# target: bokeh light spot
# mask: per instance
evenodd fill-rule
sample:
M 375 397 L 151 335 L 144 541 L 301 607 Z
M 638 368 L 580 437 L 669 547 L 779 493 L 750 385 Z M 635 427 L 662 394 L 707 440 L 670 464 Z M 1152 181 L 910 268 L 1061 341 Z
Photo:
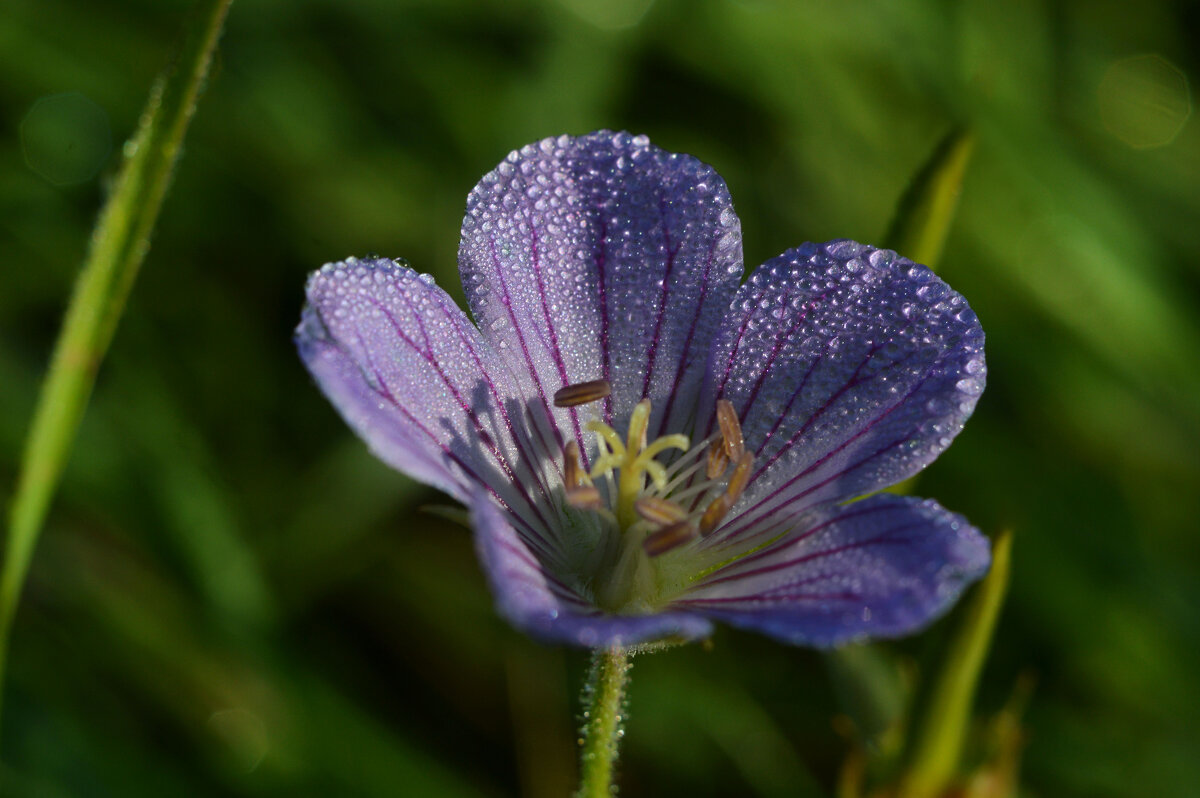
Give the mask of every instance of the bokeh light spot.
M 20 124 L 20 137 L 23 156 L 28 167 L 53 185 L 70 185 L 92 179 L 105 163 L 111 149 L 111 134 L 108 116 L 104 109 L 77 91 L 42 97 L 33 104 Z
M 1120 59 L 1108 67 L 1097 89 L 1098 104 L 1102 123 L 1109 133 L 1132 148 L 1145 149 L 1165 146 L 1175 139 L 1189 118 L 1192 106 L 1187 76 L 1178 68 L 1160 55 L 1149 54 Z

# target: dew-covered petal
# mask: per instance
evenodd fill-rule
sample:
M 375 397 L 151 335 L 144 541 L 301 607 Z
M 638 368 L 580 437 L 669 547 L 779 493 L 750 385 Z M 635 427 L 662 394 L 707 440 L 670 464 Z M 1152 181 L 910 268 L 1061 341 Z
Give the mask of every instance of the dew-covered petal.
M 507 515 L 485 494 L 477 494 L 471 503 L 471 518 L 480 561 L 494 594 L 499 613 L 517 628 L 539 639 L 588 647 L 640 644 L 669 638 L 687 640 L 706 638 L 711 632 L 711 624 L 701 616 L 685 611 L 672 611 L 654 615 L 619 616 L 602 613 L 565 579 L 553 572 L 514 529 Z
M 302 358 L 326 395 L 377 456 L 392 466 L 465 502 L 480 486 L 512 510 L 532 544 L 548 545 L 551 533 L 545 521 L 545 462 L 528 455 L 533 451 L 530 437 L 513 412 L 522 405 L 506 367 L 452 299 L 429 278 L 391 260 L 371 258 L 328 264 L 309 278 L 306 304 L 295 338 Z
M 758 268 L 739 292 L 714 346 L 705 391 L 708 402 L 722 397 L 731 401 L 741 420 L 746 449 L 755 453 L 755 471 L 740 505 L 709 545 L 722 545 L 761 527 L 775 512 L 794 514 L 823 503 L 867 494 L 915 474 L 948 446 L 972 411 L 984 385 L 983 331 L 965 300 L 925 267 L 893 254 L 844 240 L 789 251 Z M 714 415 L 706 404 L 702 418 Z
M 897 637 L 917 630 L 948 609 L 967 585 L 984 575 L 990 562 L 989 543 L 968 521 L 929 500 L 883 494 L 846 506 L 826 506 L 812 512 L 776 542 L 708 575 L 699 586 L 671 604 L 677 608 L 702 612 L 709 618 L 764 633 L 793 644 L 831 646 L 868 637 Z
M 664 152 L 641 137 L 604 131 L 580 137 L 547 139 L 514 152 L 479 183 L 469 196 L 459 257 L 465 291 L 481 330 L 495 343 L 528 390 L 548 406 L 555 391 L 568 384 L 604 378 L 612 382 L 612 395 L 601 408 L 606 421 L 622 424 L 635 404 L 647 395 L 653 402 L 652 435 L 668 415 L 675 429 L 691 416 L 711 340 L 742 275 L 740 226 L 723 180 L 710 168 L 690 156 Z M 580 423 L 596 412 L 590 407 L 553 410 L 564 434 L 579 436 Z

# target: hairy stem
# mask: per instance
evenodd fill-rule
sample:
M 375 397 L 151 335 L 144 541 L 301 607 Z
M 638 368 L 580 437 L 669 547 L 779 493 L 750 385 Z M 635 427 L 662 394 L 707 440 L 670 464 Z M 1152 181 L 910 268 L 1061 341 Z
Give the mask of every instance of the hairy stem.
M 581 771 L 581 784 L 575 798 L 611 798 L 614 766 L 622 733 L 624 694 L 631 662 L 629 652 L 617 645 L 607 649 L 596 649 L 584 696 L 586 707 L 582 742 Z

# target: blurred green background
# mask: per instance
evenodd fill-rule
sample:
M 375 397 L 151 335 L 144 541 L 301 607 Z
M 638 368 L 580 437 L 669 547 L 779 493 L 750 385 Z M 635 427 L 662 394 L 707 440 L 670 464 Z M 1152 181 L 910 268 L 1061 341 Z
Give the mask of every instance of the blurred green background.
M 290 345 L 306 273 L 326 261 L 371 252 L 407 258 L 461 298 L 454 259 L 466 192 L 513 147 L 553 134 L 623 127 L 713 164 L 727 180 L 742 220 L 748 266 L 808 239 L 880 240 L 906 184 L 948 128 L 967 122 L 979 138 L 940 271 L 975 307 L 988 334 L 989 387 L 966 430 L 917 487 L 991 532 L 1016 530 L 1013 584 L 979 695 L 982 716 L 999 711 L 1024 673 L 1035 683 L 1024 719 L 1023 793 L 1032 796 L 1189 796 L 1200 786 L 1200 303 L 1200 127 L 1193 115 L 1200 8 L 1184 0 L 851 1 L 655 0 L 237 0 L 153 246 L 101 376 L 31 574 L 16 626 L 0 748 L 0 793 L 7 796 L 557 796 L 574 785 L 578 690 L 586 655 L 532 644 L 496 619 L 467 532 L 416 509 L 440 497 L 375 463 L 309 381 Z M 191 8 L 186 0 L 5 0 L 0 8 L 0 500 L 10 498 L 19 450 L 70 288 L 119 154 Z M 848 744 L 833 731 L 841 706 L 821 655 L 722 629 L 709 647 L 693 646 L 636 660 L 620 781 L 624 795 L 831 796 Z M 941 650 L 953 620 L 885 650 L 926 672 Z

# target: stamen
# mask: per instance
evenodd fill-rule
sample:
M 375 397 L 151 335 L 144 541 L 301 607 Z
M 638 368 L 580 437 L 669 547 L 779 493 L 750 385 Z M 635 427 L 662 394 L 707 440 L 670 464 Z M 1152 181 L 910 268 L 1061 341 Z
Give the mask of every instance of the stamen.
M 635 509 L 640 517 L 654 525 L 664 527 L 677 523 L 686 519 L 687 513 L 684 508 L 672 501 L 655 497 L 643 497 L 635 501 Z
M 748 484 L 754 459 L 753 453 L 745 452 L 738 462 L 731 476 L 725 492 L 735 501 L 741 496 Z
M 712 438 L 706 438 L 693 444 L 691 449 L 687 451 L 674 460 L 668 467 L 668 474 L 673 477 L 680 471 L 685 468 L 694 469 L 696 460 L 700 455 L 712 441 Z
M 726 452 L 723 436 L 720 441 L 715 442 L 708 452 L 706 472 L 708 479 L 715 479 L 725 472 L 729 462 L 729 458 Z
M 596 401 L 611 396 L 611 384 L 606 380 L 600 379 L 568 385 L 556 392 L 553 399 L 554 405 L 560 408 L 572 407 Z
M 686 469 L 671 477 L 669 482 L 659 490 L 659 495 L 673 495 L 680 486 L 687 482 L 698 472 L 703 468 L 704 462 L 696 462 Z
M 655 557 L 693 540 L 697 537 L 697 530 L 694 524 L 686 521 L 681 521 L 665 527 L 647 536 L 643 541 L 643 548 L 648 556 Z
M 599 490 L 593 486 L 587 485 L 578 485 L 565 489 L 566 497 L 569 504 L 578 509 L 598 510 L 602 509 L 604 505 L 602 496 Z
M 736 461 L 740 459 L 744 450 L 744 442 L 738 416 L 731 402 L 725 399 L 717 401 L 717 420 L 722 434 L 725 453 L 730 461 Z
M 585 428 L 596 435 L 598 452 L 588 472 L 581 466 L 581 445 L 573 440 L 564 445 L 564 488 L 567 502 L 573 507 L 596 511 L 626 537 L 629 545 L 621 547 L 621 562 L 660 555 L 716 530 L 750 481 L 753 456 L 745 453 L 740 426 L 731 402 L 720 401 L 717 412 L 720 431 L 694 444 L 685 434 L 664 435 L 648 443 L 647 438 L 652 409 L 650 400 L 644 398 L 631 411 L 625 436 L 597 418 L 585 423 Z M 610 386 L 602 381 L 568 386 L 557 394 L 554 401 L 561 407 L 609 396 Z M 628 567 L 619 566 L 613 584 L 626 590 L 625 582 L 634 577 Z M 656 459 L 671 448 L 682 452 L 666 465 Z M 728 481 L 718 478 L 728 474 L 731 462 L 736 464 Z M 592 482 L 605 479 L 607 493 Z
M 732 507 L 736 500 L 727 493 L 723 493 L 707 507 L 701 518 L 699 525 L 699 532 L 701 536 L 707 536 L 714 531 Z
M 568 489 L 577 486 L 581 483 L 581 469 L 579 457 L 579 448 L 576 441 L 572 440 L 564 446 L 564 483 Z
M 661 492 L 660 495 L 669 495 L 673 501 L 682 505 L 686 503 L 684 500 L 707 494 L 712 491 L 714 487 L 717 483 L 713 481 L 704 481 L 704 482 L 693 485 L 681 491 L 669 492 L 671 491 Z
M 730 478 L 725 491 L 707 507 L 700 520 L 699 529 L 701 535 L 706 536 L 716 529 L 720 522 L 729 512 L 745 490 L 750 479 L 754 458 L 752 453 L 744 452 L 741 456 Z

